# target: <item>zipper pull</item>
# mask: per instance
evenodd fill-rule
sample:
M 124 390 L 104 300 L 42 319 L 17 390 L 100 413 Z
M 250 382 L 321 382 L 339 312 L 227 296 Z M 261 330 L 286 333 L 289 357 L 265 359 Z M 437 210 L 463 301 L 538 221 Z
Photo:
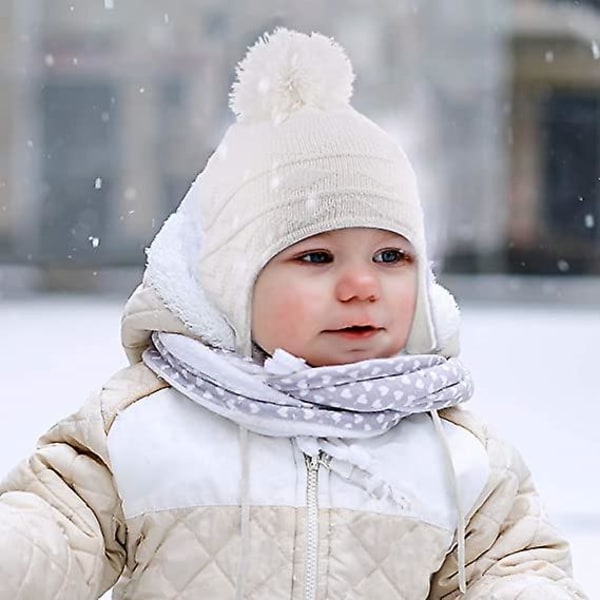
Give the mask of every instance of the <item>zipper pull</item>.
M 330 469 L 331 456 L 327 455 L 323 450 L 319 450 L 317 454 L 312 456 L 305 454 L 305 462 L 308 470 L 313 472 L 318 470 L 320 466 L 322 466 L 327 469 Z
M 332 457 L 324 452 L 325 451 L 321 451 L 320 450 L 318 460 L 319 458 L 319 464 L 328 470 L 330 470 L 330 465 Z
M 317 455 L 312 456 L 305 454 L 305 461 L 307 469 L 311 472 L 317 471 L 321 462 L 321 456 L 322 452 L 320 450 Z

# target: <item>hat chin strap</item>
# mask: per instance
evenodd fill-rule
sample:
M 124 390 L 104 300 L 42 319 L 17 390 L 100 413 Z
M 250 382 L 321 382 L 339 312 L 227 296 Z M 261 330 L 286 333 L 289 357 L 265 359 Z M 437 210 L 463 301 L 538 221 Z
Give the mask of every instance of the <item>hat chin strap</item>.
M 417 296 L 412 326 L 405 349 L 408 354 L 424 354 L 435 353 L 439 347 L 435 329 L 435 325 L 432 316 L 433 309 L 429 292 L 430 286 L 433 280 L 433 276 L 427 265 L 426 261 L 424 258 L 419 261 L 419 269 L 417 283 Z

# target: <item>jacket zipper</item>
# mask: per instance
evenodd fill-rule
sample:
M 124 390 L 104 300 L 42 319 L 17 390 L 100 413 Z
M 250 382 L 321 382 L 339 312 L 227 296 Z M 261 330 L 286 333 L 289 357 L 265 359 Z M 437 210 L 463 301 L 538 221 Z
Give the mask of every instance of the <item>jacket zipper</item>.
M 328 467 L 328 458 L 321 450 L 317 455 L 313 456 L 305 455 L 305 460 L 307 471 L 307 490 L 306 494 L 307 504 L 307 543 L 306 562 L 305 595 L 305 600 L 316 600 L 317 594 L 318 540 L 319 542 L 318 517 L 318 474 L 320 465 Z

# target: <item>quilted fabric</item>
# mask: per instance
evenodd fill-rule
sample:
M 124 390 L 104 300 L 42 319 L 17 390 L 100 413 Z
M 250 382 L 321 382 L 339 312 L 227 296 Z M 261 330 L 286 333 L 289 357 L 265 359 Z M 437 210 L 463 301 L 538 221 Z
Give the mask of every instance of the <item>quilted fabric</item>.
M 485 441 L 492 469 L 489 483 L 480 503 L 468 518 L 466 537 L 468 593 L 462 598 L 470 600 L 531 600 L 538 598 L 561 600 L 586 597 L 573 580 L 569 545 L 559 537 L 547 519 L 528 470 L 518 452 L 494 436 L 465 411 L 445 411 L 445 418 L 470 429 Z M 447 558 L 443 566 L 432 578 L 431 599 L 449 600 L 461 597 L 457 590 L 457 558 L 455 550 Z
M 160 589 L 162 598 L 199 598 L 208 592 L 215 598 L 235 598 L 240 556 L 240 507 L 206 507 L 177 510 L 144 515 L 131 520 L 129 526 L 132 538 L 126 572 L 113 598 L 151 598 Z M 294 537 L 296 529 L 296 509 L 285 507 L 262 507 L 251 511 L 249 570 L 251 574 L 245 582 L 246 599 L 268 598 L 290 598 L 290 584 L 293 575 Z
M 113 598 L 150 598 L 160 589 L 161 598 L 198 598 L 210 591 L 210 597 L 234 600 L 238 578 L 238 565 L 240 557 L 240 512 L 238 507 L 205 507 L 144 515 L 131 520 L 129 526 L 132 543 L 126 573 Z M 364 514 L 351 511 L 321 511 L 319 527 L 322 532 L 319 551 L 320 597 L 332 599 L 347 598 L 350 589 L 360 598 L 426 598 L 431 570 L 437 569 L 443 560 L 448 534 L 432 526 L 423 526 L 406 518 Z M 250 600 L 267 599 L 279 600 L 304 597 L 306 511 L 288 507 L 261 507 L 251 510 L 249 565 L 244 597 Z M 419 555 L 419 568 L 415 568 L 415 562 L 404 562 L 397 560 L 405 548 L 416 548 Z
M 347 598 L 350 589 L 354 598 L 392 598 L 400 600 L 428 597 L 430 575 L 439 569 L 444 559 L 450 536 L 447 531 L 410 519 L 397 517 L 391 519 L 380 515 L 364 514 L 347 511 L 332 511 L 328 544 L 329 551 L 324 563 L 328 565 L 328 573 L 326 591 L 322 598 Z
M 40 439 L 37 452 L 12 471 L 0 485 L 0 600 L 80 600 L 84 598 L 97 598 L 116 581 L 122 569 L 125 555 L 126 527 L 119 499 L 110 470 L 106 444 L 106 434 L 118 411 L 141 396 L 165 386 L 140 365 L 118 374 L 76 414 L 60 422 Z
M 173 333 L 179 333 L 192 336 L 183 323 L 176 316 L 166 309 L 153 289 L 141 284 L 130 297 L 123 311 L 121 322 L 121 342 L 129 361 L 133 364 L 138 363 L 144 350 L 148 347 L 152 331 L 165 331 Z

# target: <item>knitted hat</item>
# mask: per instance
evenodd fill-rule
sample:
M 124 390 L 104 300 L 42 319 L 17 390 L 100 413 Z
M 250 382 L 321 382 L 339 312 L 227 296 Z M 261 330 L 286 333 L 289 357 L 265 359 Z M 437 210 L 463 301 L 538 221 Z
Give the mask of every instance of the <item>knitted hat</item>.
M 416 310 L 406 350 L 414 354 L 439 350 L 429 297 L 431 281 L 427 258 L 423 221 L 415 175 L 406 155 L 384 131 L 349 105 L 354 75 L 350 63 L 340 45 L 318 33 L 308 35 L 280 28 L 258 41 L 239 65 L 230 104 L 237 117 L 178 210 L 164 226 L 149 251 L 148 281 L 191 330 L 206 339 L 206 320 L 225 319 L 233 331 L 234 349 L 248 357 L 251 353 L 251 306 L 254 283 L 261 269 L 280 251 L 307 237 L 327 231 L 351 227 L 372 227 L 391 231 L 406 237 L 415 248 L 418 266 L 418 285 Z M 172 273 L 163 258 L 177 246 L 183 262 Z M 192 294 L 204 293 L 214 309 L 202 315 Z M 216 345 L 231 346 L 231 337 Z

